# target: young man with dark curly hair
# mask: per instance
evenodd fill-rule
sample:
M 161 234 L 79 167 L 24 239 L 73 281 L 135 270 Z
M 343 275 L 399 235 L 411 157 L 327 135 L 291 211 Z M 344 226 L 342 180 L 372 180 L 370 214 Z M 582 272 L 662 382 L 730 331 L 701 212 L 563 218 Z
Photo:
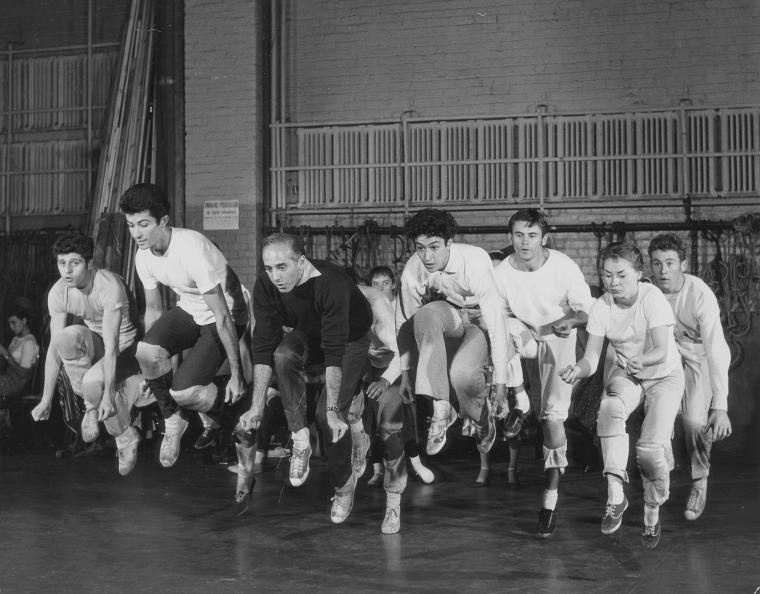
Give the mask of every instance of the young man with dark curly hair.
M 479 452 L 489 452 L 495 439 L 494 417 L 489 410 L 488 398 L 491 387 L 488 381 L 488 367 L 492 363 L 494 385 L 499 402 L 506 401 L 507 337 L 505 318 L 505 304 L 496 287 L 491 259 L 483 248 L 452 241 L 459 227 L 451 213 L 437 209 L 425 209 L 418 212 L 406 223 L 405 233 L 415 246 L 415 252 L 406 264 L 402 274 L 396 309 L 402 374 L 400 390 L 405 397 L 416 394 L 432 398 L 434 411 L 428 435 L 427 453 L 433 456 L 442 450 L 447 440 L 446 432 L 458 417 L 450 402 L 449 384 L 453 387 L 459 406 L 459 414 L 472 421 Z M 446 341 L 455 341 L 456 347 L 449 360 Z M 500 416 L 507 411 L 493 411 Z

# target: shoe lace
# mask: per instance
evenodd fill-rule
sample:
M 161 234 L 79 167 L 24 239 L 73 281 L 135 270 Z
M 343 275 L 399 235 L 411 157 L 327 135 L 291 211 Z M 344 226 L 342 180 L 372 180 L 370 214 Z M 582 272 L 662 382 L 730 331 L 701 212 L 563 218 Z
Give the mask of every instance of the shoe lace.
M 399 511 L 394 507 L 389 507 L 386 512 L 385 517 L 384 523 L 394 523 L 399 517 Z
M 348 501 L 350 493 L 342 493 L 336 492 L 331 499 L 333 506 L 333 512 L 337 513 L 339 512 L 341 513 L 348 509 Z
M 643 535 L 646 537 L 654 537 L 656 534 L 656 525 L 654 526 L 650 526 L 644 525 Z
M 294 447 L 292 451 L 292 455 L 289 459 L 291 466 L 291 471 L 296 473 L 300 475 L 304 467 L 306 457 L 307 449 L 297 449 Z
M 697 488 L 690 488 L 689 498 L 687 504 L 687 509 L 694 511 L 697 511 L 699 507 L 699 502 L 701 494 L 700 490 Z
M 611 518 L 614 516 L 615 508 L 616 508 L 615 504 L 607 503 L 605 509 L 604 515 L 603 518 Z

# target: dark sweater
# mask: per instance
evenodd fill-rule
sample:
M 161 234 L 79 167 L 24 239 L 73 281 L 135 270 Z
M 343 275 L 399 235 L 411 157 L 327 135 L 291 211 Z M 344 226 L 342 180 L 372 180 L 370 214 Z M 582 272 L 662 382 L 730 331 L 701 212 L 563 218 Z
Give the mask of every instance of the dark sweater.
M 320 276 L 315 277 L 296 287 L 290 293 L 280 293 L 264 271 L 259 275 L 254 285 L 252 297 L 255 323 L 253 335 L 253 364 L 273 365 L 273 352 L 282 340 L 284 325 L 302 332 L 308 336 L 309 363 L 323 363 L 327 366 L 341 366 L 346 344 L 358 339 L 369 331 L 372 323 L 372 312 L 369 303 L 355 284 L 339 267 L 324 261 L 311 261 L 312 265 L 320 272 Z

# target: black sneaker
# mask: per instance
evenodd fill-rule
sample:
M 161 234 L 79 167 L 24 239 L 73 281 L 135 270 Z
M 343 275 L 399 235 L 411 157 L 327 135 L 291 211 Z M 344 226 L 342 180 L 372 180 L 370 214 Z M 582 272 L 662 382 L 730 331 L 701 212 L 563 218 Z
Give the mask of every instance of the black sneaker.
M 648 526 L 644 523 L 641 538 L 642 546 L 646 549 L 651 550 L 657 547 L 660 540 L 661 532 L 661 525 L 659 519 L 655 526 Z
M 623 501 L 619 504 L 613 504 L 607 503 L 601 521 L 601 533 L 607 535 L 612 534 L 618 530 L 622 523 L 623 514 L 628 507 L 628 502 L 624 495 Z
M 550 537 L 554 533 L 556 526 L 556 515 L 555 510 L 551 510 L 543 507 L 538 513 L 539 522 L 538 527 L 538 531 L 537 533 L 539 537 L 545 539 Z
M 206 448 L 212 445 L 217 437 L 221 431 L 221 427 L 217 426 L 217 427 L 204 428 L 203 432 L 197 439 L 194 444 L 194 449 L 201 450 Z

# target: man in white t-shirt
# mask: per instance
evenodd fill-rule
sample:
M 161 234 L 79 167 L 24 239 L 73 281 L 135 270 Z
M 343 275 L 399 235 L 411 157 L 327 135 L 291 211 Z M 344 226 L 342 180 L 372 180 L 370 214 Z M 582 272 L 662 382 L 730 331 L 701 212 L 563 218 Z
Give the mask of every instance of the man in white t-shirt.
M 538 417 L 542 425 L 545 478 L 542 507 L 539 516 L 538 535 L 544 538 L 551 536 L 556 524 L 555 508 L 557 503 L 559 478 L 567 465 L 567 442 L 564 426 L 571 401 L 572 386 L 562 381 L 557 371 L 576 361 L 576 327 L 585 325 L 588 311 L 594 300 L 582 272 L 576 263 L 559 251 L 547 248 L 549 225 L 544 215 L 534 208 L 516 211 L 509 220 L 509 232 L 514 251 L 494 269 L 497 286 L 509 309 L 508 328 L 516 354 L 510 361 L 509 385 L 515 389 L 515 398 L 510 419 L 519 419 L 522 413 L 528 413 L 529 402 L 524 390 L 520 357 L 537 358 L 541 384 L 541 410 Z M 520 422 L 507 422 L 507 437 L 512 437 L 520 431 Z
M 120 208 L 125 215 L 130 234 L 138 245 L 135 267 L 144 289 L 146 307 L 145 316 L 145 336 L 137 347 L 137 357 L 149 388 L 161 407 L 165 421 L 165 429 L 159 459 L 163 467 L 172 467 L 178 459 L 182 437 L 189 424 L 183 415 L 182 408 L 213 416 L 221 415 L 216 386 L 212 380 L 226 358 L 229 362 L 230 377 L 225 390 L 224 403 L 237 403 L 245 394 L 246 387 L 241 365 L 238 341 L 248 321 L 248 313 L 240 283 L 219 249 L 198 231 L 169 226 L 169 204 L 162 190 L 155 185 L 143 183 L 133 186 L 125 192 L 120 201 Z M 177 296 L 177 306 L 164 313 L 159 284 L 171 288 Z M 211 434 L 220 430 L 219 423 L 206 426 L 202 440 L 212 440 Z M 189 349 L 176 371 L 172 370 L 171 357 Z
M 654 282 L 661 290 L 672 307 L 675 318 L 675 339 L 683 361 L 685 380 L 685 390 L 682 406 L 684 436 L 689 457 L 692 483 L 684 514 L 687 520 L 695 520 L 704 512 L 712 444 L 731 435 L 732 429 L 728 414 L 728 373 L 731 360 L 731 354 L 721 326 L 719 305 L 715 294 L 700 278 L 686 273 L 687 268 L 686 251 L 682 242 L 675 234 L 668 233 L 653 237 L 648 249 Z
M 119 275 L 107 270 L 99 270 L 92 267 L 93 239 L 77 234 L 61 236 L 54 244 L 53 251 L 61 277 L 48 292 L 51 342 L 46 354 L 44 387 L 40 403 L 31 412 L 36 421 L 49 418 L 56 383 L 62 365 L 69 378 L 73 391 L 85 401 L 85 412 L 81 427 L 83 442 L 94 442 L 99 435 L 99 422 L 103 422 L 109 434 L 115 437 L 118 455 L 118 468 L 121 475 L 129 474 L 135 466 L 139 435 L 131 423 L 131 410 L 134 405 L 143 406 L 153 401 L 139 389 L 142 379 L 135 356 L 135 343 L 137 332 L 126 287 Z M 85 325 L 67 325 L 68 314 L 81 318 Z
M 406 236 L 415 243 L 415 253 L 407 262 L 402 274 L 396 309 L 398 336 L 402 376 L 400 389 L 403 397 L 408 400 L 415 394 L 432 398 L 434 410 L 428 434 L 427 452 L 430 456 L 439 453 L 445 445 L 447 429 L 457 420 L 457 413 L 449 401 L 451 384 L 459 403 L 459 414 L 474 423 L 478 450 L 486 453 L 492 448 L 495 436 L 494 420 L 488 406 L 489 385 L 487 368 L 492 367 L 494 389 L 499 400 L 505 400 L 507 368 L 507 335 L 503 301 L 496 288 L 491 260 L 487 252 L 480 247 L 452 242 L 458 226 L 452 214 L 438 209 L 423 209 L 410 218 L 405 227 Z M 447 341 L 456 344 L 450 358 L 447 352 Z M 418 354 L 415 367 L 413 355 Z

